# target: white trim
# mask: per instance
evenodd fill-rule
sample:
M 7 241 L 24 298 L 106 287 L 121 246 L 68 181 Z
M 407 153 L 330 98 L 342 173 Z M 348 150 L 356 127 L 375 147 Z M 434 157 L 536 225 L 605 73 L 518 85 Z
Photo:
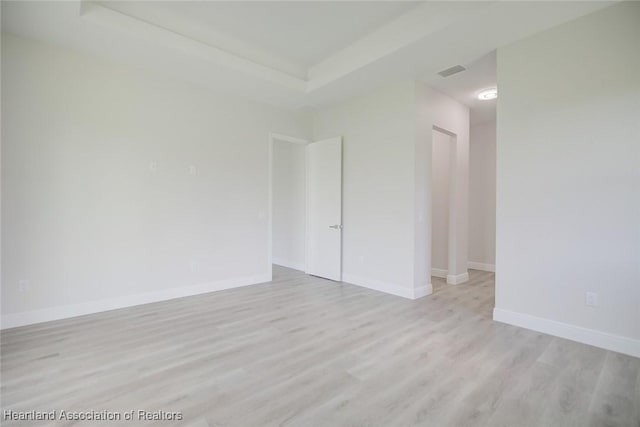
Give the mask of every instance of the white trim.
M 272 263 L 275 265 L 277 265 L 297 270 L 304 272 L 305 268 L 305 266 L 304 262 L 300 263 L 293 262 L 279 258 L 273 258 Z
M 406 287 L 395 284 L 388 283 L 373 279 L 365 278 L 346 273 L 343 273 L 343 282 L 393 295 L 414 300 L 431 294 L 433 291 L 431 283 L 416 288 L 414 287 Z
M 423 297 L 427 296 L 433 293 L 433 288 L 431 283 L 428 283 L 428 284 L 417 287 L 412 288 L 411 292 L 411 296 L 410 299 L 419 299 Z
M 218 64 L 229 68 L 234 71 L 244 73 L 285 87 L 298 93 L 308 93 L 309 82 L 301 75 L 307 73 L 304 67 L 296 66 L 290 61 L 274 55 L 263 50 L 259 50 L 258 55 L 250 54 L 250 51 L 256 52 L 252 46 L 245 47 L 238 52 L 231 52 L 229 48 L 214 46 L 212 40 L 202 41 L 163 27 L 163 26 L 134 17 L 93 1 L 81 1 L 80 15 L 82 19 L 152 41 L 159 46 L 165 46 L 169 48 L 214 64 Z M 249 60 L 248 55 L 255 58 Z M 234 46 L 239 47 L 237 41 Z M 284 63 L 289 64 L 283 67 Z
M 494 308 L 493 315 L 494 320 L 500 322 L 540 332 L 594 346 L 640 358 L 640 340 L 629 338 L 565 323 L 526 314 L 498 308 Z
M 457 275 L 448 275 L 446 276 L 447 284 L 457 285 L 465 282 L 469 280 L 469 276 L 468 272 L 467 272 Z
M 25 312 L 6 314 L 2 315 L 2 324 L 0 328 L 4 329 L 79 316 L 128 307 L 207 293 L 228 289 L 268 282 L 271 280 L 269 273 L 251 276 L 239 277 L 182 287 L 173 288 L 140 294 L 126 296 L 42 309 Z
M 309 211 L 310 213 L 309 204 L 309 152 L 308 147 L 305 147 L 304 159 L 305 161 L 305 234 L 304 238 L 305 250 L 304 272 L 309 275 L 309 254 L 307 248 L 311 247 L 310 246 L 309 241 Z
M 471 269 L 490 272 L 495 272 L 495 264 L 490 264 L 477 262 L 469 261 L 468 264 L 468 268 Z
M 448 270 L 444 269 L 436 268 L 432 268 L 431 271 L 431 276 L 440 278 L 444 278 L 446 279 L 448 274 Z

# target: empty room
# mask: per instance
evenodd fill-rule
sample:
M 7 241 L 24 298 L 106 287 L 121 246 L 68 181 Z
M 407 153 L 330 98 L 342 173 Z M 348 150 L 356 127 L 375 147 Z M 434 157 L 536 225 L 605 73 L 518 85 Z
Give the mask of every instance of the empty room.
M 640 1 L 1 1 L 1 182 L 0 407 L 2 426 L 369 427 L 421 426 L 430 427 L 640 427 Z

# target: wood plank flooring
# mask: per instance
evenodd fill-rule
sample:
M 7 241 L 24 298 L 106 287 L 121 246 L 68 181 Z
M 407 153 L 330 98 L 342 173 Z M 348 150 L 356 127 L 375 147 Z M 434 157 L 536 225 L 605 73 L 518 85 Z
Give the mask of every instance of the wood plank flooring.
M 274 267 L 274 282 L 8 330 L 1 332 L 1 407 L 17 411 L 46 410 L 99 411 L 182 411 L 182 421 L 107 421 L 3 422 L 2 426 L 135 425 L 211 427 L 318 426 L 517 426 L 640 426 L 640 359 L 635 358 L 491 321 L 494 298 L 494 274 L 472 270 L 470 282 L 453 287 L 434 277 L 434 294 L 416 302 L 347 284 L 338 284 L 279 267 Z

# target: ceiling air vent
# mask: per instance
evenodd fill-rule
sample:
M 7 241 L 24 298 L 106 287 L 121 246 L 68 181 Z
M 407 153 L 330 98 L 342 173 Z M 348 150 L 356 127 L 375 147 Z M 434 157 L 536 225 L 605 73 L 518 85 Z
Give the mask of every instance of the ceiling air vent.
M 454 74 L 456 74 L 466 70 L 466 68 L 460 65 L 456 65 L 456 66 L 451 67 L 442 71 L 437 74 L 441 76 L 442 77 L 448 77 Z

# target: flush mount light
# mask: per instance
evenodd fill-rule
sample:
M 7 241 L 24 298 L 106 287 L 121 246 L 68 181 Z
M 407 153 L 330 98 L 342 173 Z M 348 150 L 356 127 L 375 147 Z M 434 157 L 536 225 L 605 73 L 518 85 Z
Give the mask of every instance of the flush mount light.
M 498 88 L 492 87 L 493 88 L 483 90 L 483 91 L 478 94 L 478 99 L 483 100 L 481 101 L 486 101 L 490 99 L 496 99 L 498 96 Z
M 497 88 L 490 88 L 482 91 L 477 95 L 478 99 L 483 100 L 489 100 L 496 99 L 498 95 L 497 90 Z

